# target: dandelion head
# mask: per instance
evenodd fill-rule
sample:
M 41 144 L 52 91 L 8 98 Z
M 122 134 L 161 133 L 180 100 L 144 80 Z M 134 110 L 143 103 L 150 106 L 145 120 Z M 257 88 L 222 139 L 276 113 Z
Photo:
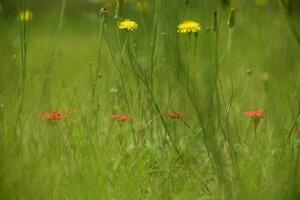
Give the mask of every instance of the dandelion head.
M 126 29 L 128 31 L 132 31 L 138 28 L 138 24 L 136 22 L 129 19 L 124 19 L 126 20 L 121 21 L 118 26 L 119 29 Z
M 184 21 L 184 22 L 178 25 L 178 32 L 181 33 L 198 33 L 201 29 L 201 27 L 199 23 L 194 21 Z
M 19 14 L 19 20 L 23 22 L 27 22 L 32 20 L 33 16 L 32 12 L 28 10 L 23 10 L 25 11 L 21 11 Z

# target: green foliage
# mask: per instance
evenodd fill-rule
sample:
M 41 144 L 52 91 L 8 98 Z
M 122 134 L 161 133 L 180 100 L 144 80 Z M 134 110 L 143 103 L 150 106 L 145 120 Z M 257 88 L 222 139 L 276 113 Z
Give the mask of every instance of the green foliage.
M 256 1 L 176 1 L 172 0 L 160 1 L 121 1 L 117 7 L 117 1 L 75 2 L 62 0 L 54 3 L 46 11 L 34 1 L 8 9 L 3 1 L 3 11 L 0 15 L 1 38 L 0 45 L 0 199 L 154 199 L 188 199 L 250 199 L 300 199 L 299 153 L 300 73 L 298 18 L 296 1 L 265 1 L 261 4 Z M 185 20 L 192 20 L 201 23 L 201 31 L 196 34 L 177 33 L 177 26 Z M 118 30 L 118 23 L 125 18 L 137 22 L 138 27 L 135 31 Z M 20 22 L 17 13 L 27 7 L 32 8 L 33 16 L 32 21 Z M 262 119 L 251 119 L 243 112 L 263 108 L 266 116 Z M 60 113 L 64 120 L 52 121 L 48 118 L 54 110 Z M 125 119 L 114 120 L 111 114 L 124 114 Z M 99 12 L 102 6 L 107 6 L 108 12 Z M 236 8 L 230 14 L 230 5 Z M 231 24 L 228 28 L 229 15 Z

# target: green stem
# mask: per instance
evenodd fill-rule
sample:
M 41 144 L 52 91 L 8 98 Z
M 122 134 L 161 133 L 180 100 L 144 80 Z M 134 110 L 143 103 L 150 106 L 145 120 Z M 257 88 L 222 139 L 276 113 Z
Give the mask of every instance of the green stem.
M 97 120 L 97 114 L 99 111 L 99 92 L 97 92 L 98 87 L 97 89 L 99 79 L 100 79 L 101 61 L 101 51 L 103 38 L 104 26 L 105 16 L 103 15 L 100 17 L 99 32 L 98 50 L 97 57 L 98 55 L 97 64 L 96 72 L 93 84 L 92 104 L 93 108 L 94 107 L 96 103 L 96 113 L 95 111 L 96 118 Z
M 169 137 L 171 144 L 174 150 L 181 159 L 182 159 L 180 151 L 177 147 L 174 141 L 170 131 L 164 118 L 157 102 L 154 96 L 153 90 L 152 89 L 149 83 L 146 78 L 145 78 L 141 75 L 142 73 L 141 67 L 137 60 L 136 59 L 132 54 L 133 53 L 129 52 L 129 58 L 133 60 L 133 64 L 136 65 L 139 70 L 141 74 L 140 74 L 135 70 L 131 70 L 132 73 L 134 73 L 134 75 L 140 79 L 145 86 L 149 93 L 155 109 L 160 117 L 160 119 L 163 125 L 166 132 L 166 136 L 164 138 L 164 145 L 167 141 L 167 137 Z
M 289 17 L 288 10 L 288 6 L 290 6 L 286 4 L 283 0 L 279 0 L 279 3 L 283 11 L 285 18 L 290 29 L 296 40 L 299 47 L 300 47 L 300 36 L 297 32 L 297 31 L 293 25 L 291 19 Z
M 122 48 L 120 58 L 118 63 L 115 58 L 110 45 L 107 39 L 109 49 L 113 59 L 115 65 L 118 71 L 121 82 L 121 85 L 124 96 L 128 111 L 129 114 L 132 114 L 130 105 L 128 97 L 126 91 L 124 79 L 121 68 L 123 62 L 125 66 L 125 62 L 123 61 L 123 57 L 129 40 L 129 34 L 130 33 L 126 32 L 125 40 Z M 132 120 L 130 122 L 131 124 L 132 134 L 134 134 L 134 128 Z M 134 135 L 134 141 L 136 144 L 136 140 Z
M 63 23 L 64 16 L 65 12 L 66 4 L 66 0 L 63 0 L 61 6 L 60 14 L 57 28 L 53 38 L 53 41 L 51 41 L 51 44 L 53 44 L 50 54 L 49 60 L 46 67 L 45 72 L 45 80 L 43 84 L 43 93 L 42 95 L 40 104 L 43 105 L 45 105 L 45 100 L 49 100 L 50 102 L 47 102 L 48 106 L 51 108 L 51 99 L 50 86 L 50 82 L 52 75 L 52 66 L 55 59 L 55 55 L 57 50 L 58 43 L 58 39 Z
M 21 115 L 23 108 L 25 95 L 26 79 L 26 74 L 27 46 L 26 41 L 27 35 L 27 31 L 26 27 L 27 23 L 24 19 L 23 21 L 19 20 L 20 36 L 20 42 L 21 62 L 21 75 L 20 80 L 21 78 L 20 89 L 20 94 L 18 98 L 17 107 L 16 121 L 15 128 L 15 133 L 17 136 L 17 131 L 19 124 Z M 23 0 L 22 3 L 22 11 L 21 9 L 19 0 L 17 4 L 19 13 L 20 13 L 23 11 L 25 11 L 25 0 Z

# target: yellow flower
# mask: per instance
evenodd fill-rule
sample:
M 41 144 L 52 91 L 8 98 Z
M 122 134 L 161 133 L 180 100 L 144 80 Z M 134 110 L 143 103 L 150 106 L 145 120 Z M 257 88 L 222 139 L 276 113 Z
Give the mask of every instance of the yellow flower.
M 28 10 L 23 10 L 25 11 L 21 11 L 19 15 L 19 20 L 23 22 L 31 21 L 33 17 L 33 16 L 32 12 Z
M 200 31 L 201 29 L 201 27 L 199 23 L 194 21 L 184 21 L 184 22 L 178 25 L 178 32 L 181 33 L 196 33 Z
M 138 24 L 135 22 L 130 20 L 130 19 L 127 19 L 123 20 L 123 21 L 119 23 L 118 28 L 121 29 L 126 29 L 128 31 L 132 31 L 138 28 Z

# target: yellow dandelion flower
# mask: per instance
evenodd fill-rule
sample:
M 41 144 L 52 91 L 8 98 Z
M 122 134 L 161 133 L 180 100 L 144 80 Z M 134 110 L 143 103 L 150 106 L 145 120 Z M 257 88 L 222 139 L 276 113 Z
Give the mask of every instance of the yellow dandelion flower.
M 184 22 L 178 25 L 178 32 L 181 33 L 196 33 L 200 31 L 201 29 L 201 27 L 199 23 L 194 21 L 184 21 Z
M 130 20 L 130 19 L 127 19 L 123 20 L 123 21 L 119 23 L 118 28 L 121 29 L 126 29 L 128 31 L 132 31 L 138 28 L 138 24 L 135 22 Z
M 19 20 L 23 22 L 27 22 L 32 20 L 33 16 L 32 12 L 28 10 L 23 10 L 25 11 L 21 11 L 19 15 Z

